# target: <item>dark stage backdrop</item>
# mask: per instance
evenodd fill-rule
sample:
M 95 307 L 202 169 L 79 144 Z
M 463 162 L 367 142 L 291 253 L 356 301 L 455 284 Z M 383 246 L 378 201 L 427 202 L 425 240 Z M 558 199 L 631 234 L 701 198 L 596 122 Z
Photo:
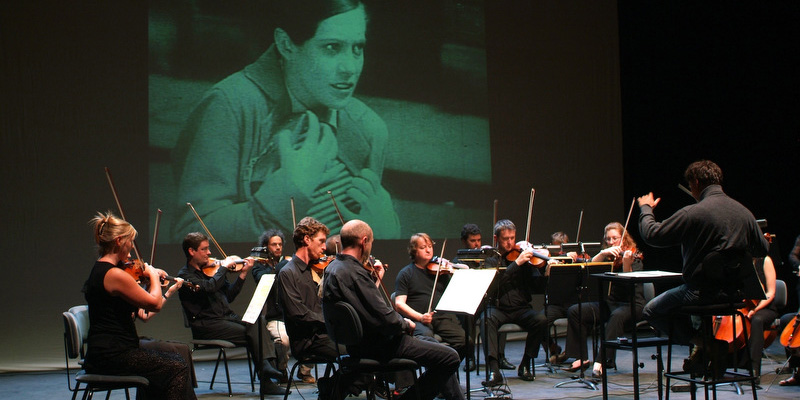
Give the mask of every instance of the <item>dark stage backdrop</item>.
M 414 110 L 455 117 L 447 121 L 484 120 L 488 125 L 488 144 L 468 142 L 470 150 L 488 152 L 488 165 L 476 165 L 480 179 L 460 179 L 468 163 L 442 165 L 439 159 L 422 158 L 405 165 L 399 148 L 383 183 L 410 205 L 397 213 L 411 217 L 401 227 L 402 236 L 418 231 L 432 232 L 437 243 L 449 237 L 446 254 L 454 255 L 463 223 L 477 223 L 490 243 L 492 200 L 499 199 L 499 218 L 511 218 L 524 236 L 530 188 L 537 190 L 530 241 L 541 244 L 557 229 L 575 236 L 580 210 L 585 210 L 581 239 L 599 241 L 606 222 L 625 219 L 632 197 L 653 189 L 665 196 L 664 210 L 689 203 L 674 189 L 686 164 L 697 158 L 721 159 L 731 182 L 749 181 L 750 187 L 732 185 L 734 197 L 770 192 L 778 179 L 766 179 L 747 147 L 760 140 L 780 146 L 784 156 L 797 151 L 797 120 L 777 124 L 762 132 L 745 123 L 732 140 L 745 143 L 738 147 L 694 146 L 699 131 L 680 129 L 675 120 L 694 126 L 708 118 L 717 121 L 744 113 L 701 106 L 688 115 L 675 115 L 668 106 L 691 104 L 691 90 L 711 91 L 669 67 L 672 59 L 653 47 L 671 43 L 669 35 L 659 35 L 659 29 L 681 19 L 684 39 L 714 37 L 701 22 L 686 17 L 680 7 L 667 17 L 623 2 L 618 13 L 617 2 L 510 1 L 410 2 L 402 14 L 405 22 L 429 19 L 431 7 L 440 7 L 450 31 L 460 32 L 460 52 L 432 52 L 426 43 L 399 43 L 395 57 L 422 51 L 464 64 L 439 85 L 485 69 L 485 82 L 474 80 L 479 107 L 447 101 L 466 96 L 418 90 L 419 82 L 363 80 L 355 95 L 385 106 L 400 98 Z M 170 155 L 152 136 L 154 105 L 151 88 L 158 58 L 148 39 L 155 15 L 147 6 L 135 3 L 12 1 L 0 3 L 0 74 L 2 81 L 2 215 L 4 270 L 10 279 L 0 297 L 10 316 L 0 334 L 0 371 L 59 368 L 63 362 L 61 311 L 84 302 L 80 289 L 96 256 L 88 221 L 95 212 L 116 208 L 103 173 L 104 165 L 112 170 L 127 216 L 140 232 L 138 244 L 149 255 L 155 211 L 168 188 L 159 180 Z M 171 300 L 158 318 L 139 326 L 139 333 L 165 339 L 189 340 L 178 302 Z M 787 121 L 786 109 L 797 109 L 796 77 L 784 96 L 765 86 L 758 99 L 741 98 L 743 104 L 764 104 L 772 120 Z M 391 264 L 387 286 L 391 292 L 395 273 L 407 263 L 406 238 L 376 241 L 374 254 Z M 174 274 L 183 263 L 180 247 L 167 235 L 160 235 L 155 264 Z M 777 223 L 787 211 L 770 207 L 787 205 L 754 195 L 747 204 Z M 429 147 L 457 160 L 462 150 L 445 134 Z M 226 253 L 246 256 L 255 241 L 234 241 L 218 236 Z M 249 280 L 234 307 L 242 312 L 255 285 Z M 427 63 L 403 72 L 431 83 Z M 726 54 L 734 54 L 746 38 L 722 38 Z M 796 186 L 796 169 L 788 171 L 785 163 L 770 176 L 781 176 Z M 434 204 L 428 217 L 414 218 L 415 202 Z M 401 193 L 398 189 L 417 179 L 422 193 Z M 676 269 L 674 252 L 666 251 L 662 265 Z M 249 62 L 247 58 L 235 61 L 237 68 L 215 71 L 221 77 Z M 215 78 L 182 75 L 182 79 L 212 83 Z M 374 66 L 365 66 L 364 79 L 379 77 Z M 174 124 L 172 130 L 181 130 L 181 116 L 160 121 Z M 791 139 L 772 143 L 771 133 L 782 133 Z M 640 25 L 617 24 L 618 14 Z M 702 128 L 701 133 L 723 139 L 729 137 Z M 786 227 L 780 236 L 785 238 L 798 232 Z M 463 145 L 462 130 L 450 130 Z M 394 107 L 384 108 L 393 115 L 403 115 Z M 620 56 L 620 45 L 634 53 Z M 458 194 L 437 193 L 442 186 Z M 483 64 L 472 56 L 485 52 Z M 760 37 L 753 46 L 776 37 Z M 422 170 L 440 181 L 414 173 Z M 766 83 L 776 84 L 782 71 Z M 619 30 L 633 33 L 620 39 Z M 692 65 L 688 57 L 677 65 Z M 623 121 L 626 131 L 623 154 Z

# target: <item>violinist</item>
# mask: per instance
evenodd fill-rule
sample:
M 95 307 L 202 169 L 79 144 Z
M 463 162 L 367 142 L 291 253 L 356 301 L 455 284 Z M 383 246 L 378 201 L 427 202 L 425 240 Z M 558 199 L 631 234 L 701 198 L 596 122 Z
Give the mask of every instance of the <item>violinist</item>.
M 311 217 L 303 217 L 295 227 L 292 237 L 296 250 L 290 261 L 280 270 L 276 278 L 277 298 L 291 343 L 291 350 L 296 360 L 308 356 L 315 356 L 334 361 L 339 354 L 332 340 L 328 337 L 322 312 L 321 300 L 318 294 L 321 278 L 313 270 L 312 265 L 322 257 L 326 249 L 326 238 L 329 232 L 327 226 Z
M 352 356 L 386 360 L 393 358 L 406 358 L 414 360 L 422 366 L 424 371 L 417 381 L 422 400 L 432 400 L 439 392 L 445 400 L 460 400 L 466 397 L 458 382 L 456 374 L 460 361 L 457 351 L 442 344 L 413 338 L 409 333 L 413 331 L 416 324 L 409 319 L 403 317 L 384 301 L 383 295 L 375 284 L 371 272 L 365 266 L 372 249 L 373 232 L 368 224 L 360 220 L 349 220 L 341 229 L 342 250 L 326 269 L 325 278 L 323 285 L 323 308 L 328 307 L 339 301 L 347 302 L 354 308 L 360 319 L 363 329 L 363 341 L 359 346 L 348 347 L 348 351 Z M 415 393 L 413 386 L 405 393 Z M 320 393 L 322 399 L 326 398 Z
M 487 268 L 506 267 L 505 271 L 496 278 L 497 285 L 490 289 L 490 305 L 484 314 L 487 335 L 489 372 L 487 380 L 482 383 L 486 386 L 497 386 L 504 382 L 500 373 L 498 359 L 499 355 L 498 330 L 505 323 L 515 323 L 527 331 L 527 336 L 524 353 L 517 372 L 521 379 L 531 381 L 535 379 L 534 360 L 538 354 L 539 347 L 547 336 L 547 321 L 544 311 L 534 311 L 531 304 L 533 290 L 546 265 L 545 260 L 534 257 L 537 255 L 548 256 L 547 249 L 522 248 L 516 241 L 516 227 L 512 221 L 505 219 L 497 222 L 494 227 L 494 235 L 500 255 L 487 258 L 485 264 Z M 514 257 L 508 256 L 515 253 L 519 253 Z
M 627 272 L 643 270 L 642 255 L 636 250 L 636 244 L 630 234 L 624 230 L 624 226 L 618 222 L 612 222 L 604 227 L 603 249 L 592 258 L 593 262 L 613 261 L 612 272 Z M 576 371 L 581 368 L 585 369 L 589 365 L 586 340 L 587 334 L 598 321 L 600 307 L 598 302 L 585 302 L 580 305 L 580 314 L 578 304 L 572 305 L 568 311 L 568 326 L 566 344 L 566 355 L 571 358 L 577 358 L 566 371 Z M 610 314 L 606 326 L 606 339 L 614 339 L 623 335 L 626 327 L 632 330 L 632 323 L 641 319 L 641 312 L 645 302 L 642 285 L 635 285 L 636 315 L 632 316 L 629 300 L 631 296 L 629 285 L 612 285 L 606 301 Z M 612 349 L 605 349 L 601 347 L 599 351 L 600 356 L 606 355 L 606 366 L 610 368 L 616 368 L 615 363 L 616 350 Z M 603 372 L 601 363 L 596 360 L 593 369 L 593 375 L 600 376 Z
M 408 252 L 412 262 L 399 271 L 395 281 L 396 289 L 395 306 L 399 313 L 415 322 L 414 336 L 425 336 L 433 338 L 435 334 L 440 336 L 442 341 L 458 352 L 462 360 L 466 354 L 467 349 L 464 329 L 454 313 L 436 313 L 432 310 L 438 302 L 445 290 L 452 276 L 452 272 L 439 272 L 449 267 L 447 260 L 442 260 L 441 267 L 433 253 L 433 243 L 429 235 L 425 233 L 418 233 L 411 236 L 408 246 Z
M 252 251 L 262 250 L 251 271 L 257 285 L 264 275 L 275 275 L 289 260 L 283 257 L 285 239 L 284 233 L 277 229 L 268 229 L 262 233 L 257 244 L 258 248 Z M 277 367 L 284 375 L 279 379 L 281 383 L 288 381 L 286 374 L 290 355 L 289 347 L 290 343 L 283 320 L 283 316 L 277 304 L 277 290 L 270 290 L 266 302 L 266 311 L 264 315 L 267 330 L 274 343 L 277 357 Z M 310 368 L 301 367 L 297 375 L 310 376 Z
M 210 259 L 209 241 L 206 235 L 198 232 L 186 234 L 182 244 L 183 251 L 187 261 L 179 271 L 178 276 L 198 286 L 200 290 L 192 291 L 183 288 L 179 293 L 184 312 L 189 322 L 193 337 L 197 339 L 217 339 L 226 340 L 238 345 L 246 346 L 254 357 L 260 381 L 260 394 L 282 394 L 283 390 L 269 378 L 279 379 L 282 375 L 273 365 L 276 359 L 274 345 L 262 323 L 251 324 L 244 322 L 230 307 L 230 303 L 239 295 L 247 277 L 254 265 L 254 260 L 250 258 L 244 260 L 244 265 L 240 271 L 236 272 L 236 278 L 233 283 L 229 282 L 227 275 L 229 270 L 226 265 L 234 261 L 235 256 L 228 257 L 211 277 L 206 274 L 207 268 L 215 262 Z M 264 338 L 259 343 L 259 337 Z
M 147 378 L 151 383 L 138 393 L 145 399 L 196 399 L 191 382 L 191 371 L 187 360 L 177 353 L 147 349 L 141 346 L 134 321 L 136 316 L 144 316 L 145 311 L 151 313 L 160 311 L 168 299 L 181 284 L 180 280 L 164 294 L 160 284 L 150 284 L 146 290 L 137 283 L 135 278 L 124 270 L 124 264 L 128 259 L 137 232 L 132 225 L 110 213 L 98 213 L 91 221 L 100 257 L 96 262 L 83 288 L 89 309 L 90 329 L 88 335 L 88 347 L 84 367 L 88 373 L 123 375 L 139 375 Z M 144 275 L 152 282 L 159 282 L 167 273 L 144 263 Z

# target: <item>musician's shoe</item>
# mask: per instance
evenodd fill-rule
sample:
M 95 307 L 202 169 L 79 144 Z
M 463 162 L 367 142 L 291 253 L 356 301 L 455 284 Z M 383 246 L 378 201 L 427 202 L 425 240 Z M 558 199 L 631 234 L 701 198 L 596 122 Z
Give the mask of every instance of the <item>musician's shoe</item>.
M 499 362 L 499 365 L 501 369 L 512 370 L 516 368 L 513 364 L 512 364 L 504 357 L 502 357 Z
M 274 383 L 271 379 L 262 379 L 260 383 L 259 393 L 266 395 L 281 395 L 285 394 L 285 388 L 283 388 Z
M 703 350 L 698 346 L 694 346 L 688 358 L 684 359 L 683 367 L 683 371 L 697 375 L 703 375 L 707 369 L 707 365 L 704 361 Z
M 491 387 L 498 386 L 503 384 L 503 377 L 498 366 L 497 361 L 493 359 L 489 361 L 489 371 L 486 380 L 482 382 L 482 385 L 486 387 Z
M 560 355 L 562 351 L 562 349 L 555 340 L 551 338 L 551 341 L 549 345 L 549 353 L 551 357 L 555 355 Z
M 464 364 L 463 370 L 466 372 L 470 372 L 475 370 L 476 368 L 476 366 L 474 360 L 471 358 L 467 358 L 465 361 L 465 366 Z
M 531 358 L 524 357 L 518 369 L 518 376 L 523 380 L 527 381 L 531 381 L 535 380 L 535 373 L 534 360 Z
M 554 354 L 550 356 L 549 361 L 551 365 L 556 365 L 563 364 L 568 358 L 566 354 L 567 353 L 562 353 L 558 354 Z
M 274 368 L 271 363 L 267 359 L 263 363 L 258 375 L 262 381 L 271 378 L 280 379 L 284 373 Z
M 780 381 L 779 384 L 781 386 L 796 386 L 800 385 L 800 378 L 796 375 L 798 374 L 793 374 L 792 376 L 786 379 Z

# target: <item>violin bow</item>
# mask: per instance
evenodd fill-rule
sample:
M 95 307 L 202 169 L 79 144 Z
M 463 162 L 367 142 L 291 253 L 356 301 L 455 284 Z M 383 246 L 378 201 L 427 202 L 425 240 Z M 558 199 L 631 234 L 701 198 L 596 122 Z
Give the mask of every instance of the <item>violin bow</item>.
M 150 264 L 154 266 L 154 261 L 155 251 L 157 240 L 160 222 L 162 211 L 161 209 L 157 209 L 157 215 L 156 215 L 154 231 L 153 236 L 153 241 L 151 249 L 150 260 Z
M 295 208 L 294 197 L 290 197 L 290 202 L 292 218 L 292 224 L 293 228 L 297 226 Z
M 624 241 L 625 236 L 627 232 L 628 223 L 629 223 L 636 200 L 636 198 L 634 197 L 629 210 L 621 237 L 620 242 L 620 247 Z
M 627 230 L 628 225 L 634 206 L 636 202 L 636 197 L 634 197 L 630 207 L 629 212 L 627 216 L 625 225 L 624 225 L 622 234 L 620 240 L 620 247 L 622 248 Z M 609 282 L 608 289 L 608 295 L 612 294 L 611 293 L 611 289 L 613 283 Z M 614 264 L 612 262 L 612 272 L 613 270 L 613 266 Z M 623 271 L 624 273 L 624 267 L 623 269 L 622 273 Z
M 496 225 L 497 221 L 498 201 L 498 199 L 494 199 L 493 204 L 493 215 L 492 228 L 494 232 L 494 226 Z M 492 247 L 494 248 L 498 247 L 496 245 L 496 238 L 493 231 L 493 243 Z
M 525 242 L 529 243 L 529 238 L 531 227 L 533 207 L 534 204 L 535 190 L 534 188 L 531 188 L 531 192 L 530 196 L 528 214 L 526 232 L 525 238 Z
M 575 241 L 577 243 L 579 243 L 580 234 L 582 225 L 582 221 L 584 213 L 584 212 L 583 208 L 580 212 L 577 230 Z
M 434 280 L 432 291 L 427 313 L 431 313 L 433 299 L 435 294 L 436 287 L 439 277 L 443 260 L 443 256 L 447 239 L 444 239 L 443 246 L 442 244 L 441 254 L 438 261 L 437 269 L 436 274 Z
M 212 241 L 215 245 L 220 253 L 224 258 L 228 258 L 226 254 L 205 224 L 191 203 L 187 202 L 187 204 L 195 216 L 202 226 L 208 236 Z
M 345 222 L 338 206 L 334 196 L 332 193 L 332 191 L 328 190 L 327 193 L 328 193 L 330 197 L 336 213 L 342 225 L 346 224 L 345 223 Z
M 115 185 L 111 176 L 110 170 L 108 167 L 104 167 L 106 176 L 114 198 L 120 214 L 120 217 L 124 220 L 129 222 L 124 213 Z M 138 248 L 134 238 L 132 241 L 132 246 L 136 259 L 140 259 Z

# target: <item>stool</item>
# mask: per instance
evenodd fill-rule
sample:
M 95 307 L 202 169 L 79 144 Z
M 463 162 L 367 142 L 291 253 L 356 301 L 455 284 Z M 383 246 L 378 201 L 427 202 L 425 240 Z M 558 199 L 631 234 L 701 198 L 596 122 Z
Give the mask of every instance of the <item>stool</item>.
M 755 376 L 753 374 L 752 363 L 747 363 L 747 373 L 738 372 L 738 364 L 734 358 L 734 370 L 730 371 L 715 364 L 726 361 L 716 359 L 709 377 L 706 370 L 703 376 L 697 376 L 692 372 L 672 372 L 671 366 L 672 350 L 672 328 L 670 328 L 668 346 L 667 369 L 665 374 L 667 390 L 665 399 L 669 400 L 670 386 L 670 379 L 674 379 L 689 382 L 692 400 L 696 398 L 696 385 L 703 385 L 706 400 L 709 396 L 709 386 L 712 386 L 713 398 L 716 399 L 716 384 L 733 384 L 750 380 L 753 393 L 753 399 L 757 400 Z M 717 316 L 733 316 L 733 336 L 736 331 L 736 316 L 745 317 L 738 310 L 746 305 L 741 303 L 722 303 L 698 305 L 687 305 L 678 308 L 675 313 L 690 316 L 696 316 L 701 318 L 701 331 L 703 343 L 703 365 L 707 366 L 710 360 L 709 354 L 712 349 L 710 345 L 714 339 L 713 330 L 713 319 Z M 745 348 L 749 350 L 749 338 L 745 329 Z

